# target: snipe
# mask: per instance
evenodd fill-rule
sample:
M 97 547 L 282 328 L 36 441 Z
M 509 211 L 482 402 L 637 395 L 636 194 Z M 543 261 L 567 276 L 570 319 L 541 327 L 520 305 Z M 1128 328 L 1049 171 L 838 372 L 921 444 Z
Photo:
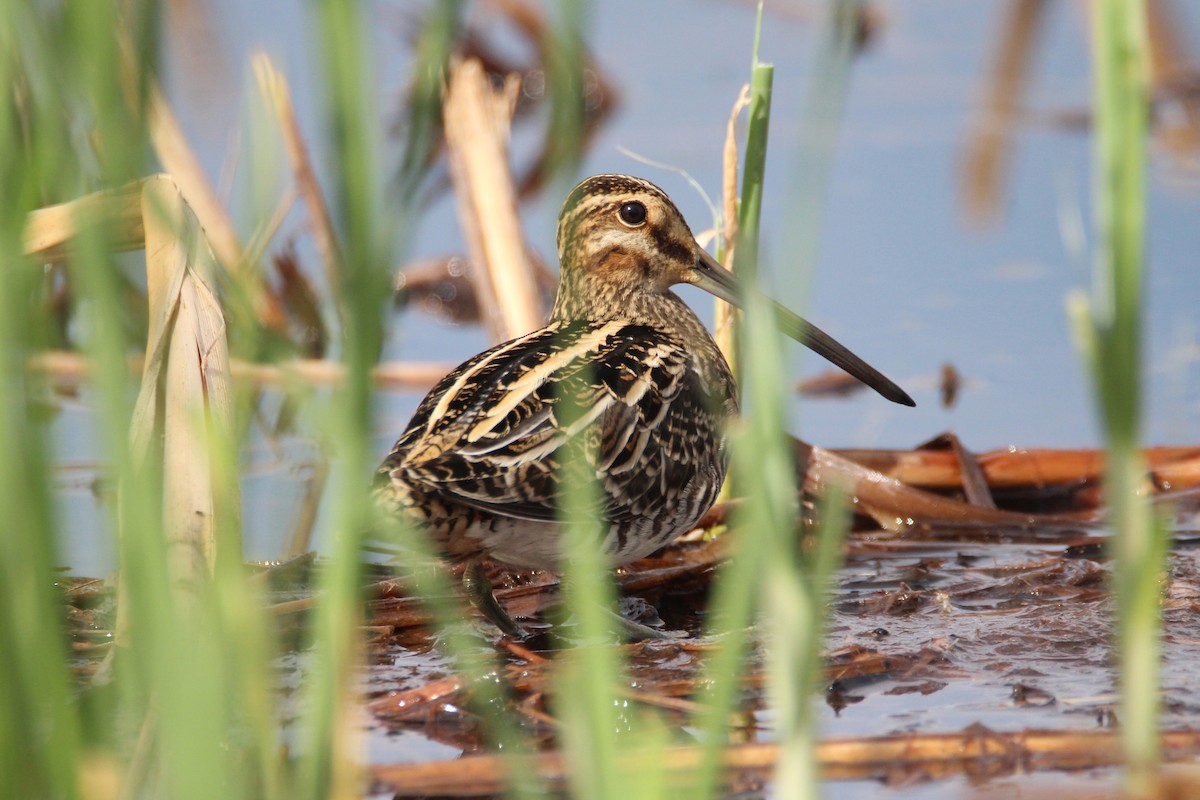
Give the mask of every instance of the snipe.
M 557 225 L 561 282 L 548 326 L 480 353 L 443 378 L 426 397 L 377 473 L 375 493 L 385 508 L 425 524 L 446 556 L 455 559 L 490 558 L 520 567 L 554 570 L 559 557 L 558 508 L 563 487 L 561 460 L 571 437 L 581 437 L 601 490 L 601 514 L 609 526 L 602 545 L 614 567 L 646 556 L 695 524 L 716 499 L 726 473 L 725 419 L 738 413 L 737 389 L 725 359 L 699 318 L 670 288 L 676 284 L 692 284 L 736 305 L 742 293 L 733 276 L 699 246 L 679 211 L 665 193 L 649 182 L 622 175 L 598 175 L 579 184 L 566 199 Z M 777 305 L 780 327 L 893 402 L 915 405 L 902 389 L 814 326 Z M 511 621 L 492 618 L 505 629 Z

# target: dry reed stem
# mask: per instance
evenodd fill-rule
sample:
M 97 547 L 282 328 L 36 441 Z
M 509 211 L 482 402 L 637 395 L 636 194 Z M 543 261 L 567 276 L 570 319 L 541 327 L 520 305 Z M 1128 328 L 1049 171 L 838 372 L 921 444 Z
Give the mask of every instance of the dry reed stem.
M 1037 514 L 1012 512 L 977 506 L 917 489 L 822 448 L 794 440 L 793 444 L 806 491 L 821 494 L 827 486 L 839 485 L 856 501 L 855 510 L 869 515 L 885 530 L 899 533 L 912 529 L 915 525 L 927 526 L 940 525 L 952 527 L 1028 529 L 1077 528 L 1100 522 L 1095 513 L 1071 514 Z
M 281 228 L 297 197 L 297 191 L 290 187 L 282 193 L 269 218 L 263 223 L 257 226 L 252 234 L 245 251 L 245 258 L 250 263 L 260 263 L 263 258 L 270 243 Z M 271 305 L 268 311 L 277 315 L 282 313 L 281 303 L 269 293 L 263 292 L 264 296 Z M 276 316 L 271 318 L 261 318 L 264 324 L 269 326 L 282 324 Z
M 23 242 L 25 254 L 47 260 L 57 260 L 66 256 L 67 246 L 78 233 L 80 219 L 104 218 L 110 226 L 106 232 L 113 250 L 120 252 L 135 250 L 143 247 L 145 237 L 141 209 L 142 182 L 137 182 L 119 188 L 96 193 L 69 202 L 43 208 L 29 214 L 24 231 Z
M 1009 154 L 1012 126 L 1032 62 L 1032 52 L 1046 6 L 1046 0 L 1012 0 L 996 48 L 993 65 L 987 81 L 986 100 L 976 117 L 963 162 L 962 192 L 967 218 L 976 223 L 991 223 L 998 214 L 1000 185 Z M 1172 93 L 1177 96 L 1180 114 L 1172 119 L 1164 114 L 1156 131 L 1167 146 L 1177 151 L 1192 151 L 1200 146 L 1200 104 L 1193 94 L 1178 91 L 1180 80 L 1188 77 L 1191 60 L 1178 32 L 1184 29 L 1167 2 L 1148 2 L 1146 6 L 1149 46 L 1151 81 L 1160 94 Z M 1085 13 L 1094 14 L 1095 3 L 1082 3 Z
M 143 181 L 143 215 L 145 230 L 150 329 L 143 377 L 131 424 L 131 446 L 135 459 L 147 459 L 161 440 L 162 452 L 164 525 L 171 576 L 177 586 L 200 585 L 211 573 L 216 559 L 216 523 L 233 524 L 239 517 L 239 489 L 236 475 L 227 475 L 213 459 L 213 443 L 229 440 L 233 429 L 232 380 L 223 313 L 213 288 L 213 258 L 196 217 L 192 214 L 175 182 L 169 176 L 157 176 Z M 222 541 L 240 550 L 240 534 L 223 531 Z
M 975 459 L 991 489 L 1033 486 L 1045 487 L 1081 481 L 1098 481 L 1102 478 L 1105 453 L 1095 449 L 1061 450 L 1012 448 L 976 454 Z M 957 490 L 963 487 L 962 473 L 954 453 L 946 450 L 834 450 L 835 454 L 914 487 L 939 490 Z M 1200 485 L 1200 446 L 1146 447 L 1141 452 L 1155 483 L 1174 489 Z
M 449 165 L 471 262 L 479 268 L 473 272 L 484 320 L 493 339 L 499 341 L 522 335 L 540 327 L 544 321 L 537 285 L 521 230 L 516 193 L 506 156 L 511 122 L 519 89 L 519 76 L 509 76 L 502 91 L 494 90 L 479 60 L 472 59 L 452 66 L 443 111 Z
M 235 376 L 240 379 L 251 380 L 261 384 L 282 385 L 299 382 L 322 384 L 340 383 L 345 378 L 345 367 L 341 362 L 317 359 L 299 359 L 275 365 L 236 362 Z M 454 364 L 434 362 L 390 362 L 377 365 L 370 371 L 376 388 L 414 391 L 426 391 L 453 369 Z
M 285 146 L 299 193 L 308 211 L 317 250 L 325 270 L 327 283 L 333 295 L 340 316 L 343 312 L 340 294 L 341 252 L 332 220 L 296 118 L 289 87 L 285 77 L 277 70 L 264 52 L 257 52 L 251 59 L 260 91 L 272 104 L 278 119 Z
M 345 367 L 341 362 L 319 359 L 299 359 L 267 364 L 231 359 L 231 372 L 235 379 L 254 383 L 260 386 L 287 387 L 297 385 L 322 385 L 335 384 L 344 379 Z M 426 391 L 454 368 L 455 364 L 439 362 L 410 362 L 398 361 L 379 364 L 371 371 L 375 388 L 403 391 Z M 50 376 L 65 386 L 76 385 L 90 375 L 94 366 L 84 354 L 67 351 L 46 351 L 30 358 L 25 365 L 30 371 Z M 144 355 L 131 355 L 128 361 L 129 370 L 136 373 L 143 371 Z
M 164 460 L 164 530 L 168 531 L 172 576 L 177 583 L 192 584 L 205 577 L 215 561 L 215 519 L 237 520 L 239 490 L 235 476 L 220 475 L 210 460 L 210 444 L 216 431 L 231 431 L 230 367 L 223 317 L 212 283 L 212 256 L 200 225 L 172 176 L 158 175 L 118 189 L 98 193 L 31 213 L 25 228 L 25 253 L 43 258 L 60 258 L 78 231 L 79 219 L 100 217 L 110 222 L 109 238 L 118 251 L 146 247 L 150 330 L 143 379 L 131 426 L 131 445 L 135 458 L 148 458 L 158 437 L 162 436 Z M 232 509 L 217 509 L 219 502 L 228 502 Z
M 938 439 L 948 439 L 951 451 L 954 455 L 959 467 L 964 494 L 968 503 L 975 505 L 993 509 L 997 508 L 995 501 L 977 455 L 969 451 L 963 444 L 957 435 L 950 433 L 944 435 Z
M 1027 80 L 1033 45 L 1046 0 L 1015 0 L 1008 5 L 1001 35 L 997 38 L 994 60 L 985 88 L 986 100 L 976 116 L 963 161 L 961 190 L 966 216 L 969 221 L 981 224 L 993 222 L 999 211 L 1000 182 L 1008 159 L 1012 125 L 1021 92 Z
M 1194 58 L 1187 51 L 1182 33 L 1187 30 L 1187 25 L 1179 18 L 1171 4 L 1159 1 L 1146 3 L 1146 13 L 1149 56 L 1150 80 L 1154 89 L 1161 95 L 1171 92 L 1177 96 L 1180 114 L 1173 119 L 1164 114 L 1158 119 L 1159 137 L 1169 147 L 1177 151 L 1193 151 L 1200 147 L 1200 101 L 1194 92 L 1180 91 L 1181 83 L 1192 81 Z
M 750 103 L 750 84 L 744 84 L 732 108 L 728 119 L 722 159 L 722 204 L 724 252 L 724 266 L 731 270 L 738 237 L 738 171 L 739 157 L 736 130 L 737 121 L 741 113 Z M 736 375 L 736 344 L 734 336 L 734 326 L 737 310 L 727 302 L 717 299 L 715 303 L 714 328 L 714 339 Z
M 899 735 L 869 738 L 827 740 L 817 745 L 817 754 L 825 780 L 862 780 L 903 777 L 928 778 L 958 774 L 996 776 L 1020 771 L 1091 769 L 1118 764 L 1121 756 L 1116 733 L 1105 731 L 1057 731 L 1029 730 L 1013 733 L 998 733 L 977 725 L 953 734 Z M 399 797 L 430 796 L 462 797 L 501 793 L 505 788 L 502 757 L 491 755 L 468 755 L 454 760 L 372 766 L 371 777 Z M 781 752 L 775 744 L 751 743 L 731 746 L 724 753 L 727 774 L 765 777 L 774 767 Z M 664 768 L 679 778 L 698 768 L 703 752 L 699 747 L 677 747 L 660 754 L 634 754 L 624 762 L 634 775 L 639 769 Z M 1200 754 L 1200 731 L 1185 730 L 1163 733 L 1162 740 L 1166 758 L 1178 760 Z M 566 786 L 571 766 L 561 753 L 553 752 L 535 756 L 532 765 L 552 787 Z
M 268 326 L 283 316 L 277 303 L 263 287 L 260 275 L 247 269 L 250 260 L 225 207 L 218 197 L 161 88 L 156 84 L 151 88 L 148 110 L 148 127 L 153 147 L 166 172 L 175 183 L 189 208 L 199 222 L 205 238 L 220 264 L 229 275 L 238 276 L 257 318 Z
M 738 236 L 738 176 L 739 154 L 736 132 L 737 121 L 742 113 L 750 104 L 750 84 L 743 84 L 728 117 L 722 156 L 722 210 L 727 269 L 732 262 Z
M 995 490 L 1018 487 L 1051 487 L 1075 482 L 1100 480 L 1105 454 L 1099 449 L 1031 449 L 1007 448 L 974 455 L 989 487 Z M 829 451 L 834 455 L 914 488 L 941 491 L 962 490 L 963 471 L 954 453 L 948 450 L 885 450 L 842 449 Z M 264 364 L 231 359 L 232 377 L 266 387 L 287 387 L 335 384 L 344 378 L 344 367 L 339 361 L 303 359 Z M 1147 463 L 1151 482 L 1166 489 L 1176 490 L 1200 486 L 1200 446 L 1163 446 L 1142 449 L 1142 459 Z M 379 364 L 371 372 L 376 389 L 415 392 L 427 391 L 455 366 L 451 363 L 398 361 Z M 86 355 L 68 351 L 45 351 L 30 358 L 25 365 L 29 371 L 51 377 L 61 387 L 73 387 L 88 378 L 94 366 Z M 144 356 L 131 355 L 127 364 L 132 373 L 142 372 Z
M 329 462 L 323 455 L 316 463 L 306 484 L 296 521 L 285 552 L 285 559 L 296 558 L 310 551 L 320 505 L 329 478 Z
M 168 101 L 159 87 L 155 86 L 151 89 L 148 122 L 151 141 L 157 156 L 198 220 L 211 247 L 221 265 L 231 274 L 238 274 L 242 266 L 243 249 L 233 223 L 204 171 Z

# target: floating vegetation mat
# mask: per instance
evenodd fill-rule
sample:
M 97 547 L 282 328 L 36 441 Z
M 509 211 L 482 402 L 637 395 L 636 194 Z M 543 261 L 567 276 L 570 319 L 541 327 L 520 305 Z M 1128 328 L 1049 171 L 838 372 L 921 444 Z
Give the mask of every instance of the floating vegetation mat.
M 1025 514 L 1026 526 L 909 524 L 889 531 L 873 523 L 868 512 L 857 517 L 831 600 L 825 650 L 826 675 L 819 755 L 828 779 L 848 782 L 846 796 L 886 797 L 893 787 L 922 785 L 935 796 L 961 796 L 962 781 L 991 786 L 1019 775 L 1085 774 L 1112 783 L 1119 754 L 1105 533 L 1097 522 L 1097 454 L 1077 451 L 1006 452 L 981 456 L 975 463 L 996 506 L 980 513 Z M 470 710 L 473 690 L 440 649 L 422 600 L 405 592 L 402 569 L 372 564 L 366 594 L 367 655 L 361 693 L 374 787 L 386 795 L 475 795 L 502 792 L 504 775 L 499 759 L 488 755 L 482 723 Z M 691 722 L 698 708 L 702 661 L 718 643 L 702 637 L 711 579 L 722 560 L 737 556 L 736 532 L 717 536 L 728 506 L 718 506 L 694 533 L 617 572 L 623 615 L 664 632 L 667 638 L 624 644 L 628 673 L 617 704 L 652 707 L 675 731 L 671 765 L 684 774 L 699 758 Z M 1168 759 L 1200 755 L 1200 533 L 1191 476 L 1196 450 L 1176 448 L 1146 451 L 1152 472 L 1175 482 L 1148 480 L 1147 491 L 1173 501 L 1173 545 L 1162 581 L 1164 750 Z M 567 769 L 559 750 L 550 688 L 561 652 L 573 647 L 571 619 L 562 619 L 558 578 L 550 573 L 495 569 L 491 573 L 501 604 L 536 633 L 522 643 L 501 636 L 483 620 L 465 620 L 483 650 L 498 652 L 502 665 L 492 677 L 507 684 L 517 716 L 542 752 L 536 765 L 551 784 L 563 780 Z M 771 642 L 756 636 L 729 754 L 728 790 L 737 793 L 762 791 L 777 757 L 762 654 Z M 301 635 L 314 599 L 310 587 L 321 560 L 310 555 L 280 564 L 253 567 L 272 587 L 275 618 L 287 651 L 279 660 L 280 692 L 287 693 L 302 682 L 309 666 Z M 70 579 L 66 594 L 81 683 L 86 683 L 108 649 L 113 596 L 102 580 Z M 944 450 L 846 454 L 943 488 L 937 496 L 971 509 L 962 488 L 948 488 Z

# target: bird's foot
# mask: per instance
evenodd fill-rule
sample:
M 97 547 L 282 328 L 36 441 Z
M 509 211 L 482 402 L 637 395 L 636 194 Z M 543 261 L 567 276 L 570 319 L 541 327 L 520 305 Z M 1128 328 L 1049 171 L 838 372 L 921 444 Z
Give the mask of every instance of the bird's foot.
M 687 634 L 682 631 L 665 630 L 649 626 L 631 619 L 618 612 L 609 612 L 616 618 L 627 641 L 633 642 L 645 640 L 671 640 L 687 638 Z
M 687 632 L 662 629 L 632 618 L 636 616 L 651 620 L 659 625 L 663 624 L 652 607 L 640 598 L 623 598 L 617 611 L 606 606 L 601 610 L 613 621 L 609 630 L 623 642 L 634 642 L 648 640 L 672 640 L 687 638 Z M 571 629 L 575 627 L 575 622 L 565 621 L 563 625 L 557 626 L 559 633 L 569 639 Z M 651 613 L 647 617 L 647 608 Z
M 491 582 L 481 561 L 471 561 L 464 570 L 462 580 L 465 594 L 471 603 L 484 617 L 495 625 L 504 634 L 523 641 L 531 635 L 507 613 L 495 597 Z

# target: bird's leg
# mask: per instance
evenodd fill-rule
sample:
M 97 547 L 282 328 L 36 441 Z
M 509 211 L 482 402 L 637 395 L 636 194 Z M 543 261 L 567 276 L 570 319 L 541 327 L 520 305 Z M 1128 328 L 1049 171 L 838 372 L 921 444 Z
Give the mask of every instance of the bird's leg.
M 605 611 L 610 615 L 615 618 L 624 634 L 627 641 L 634 642 L 645 640 L 672 640 L 684 637 L 675 632 L 656 629 L 630 619 L 618 611 L 606 608 Z
M 469 562 L 463 572 L 462 582 L 465 594 L 475 608 L 504 634 L 522 640 L 529 638 L 529 633 L 506 612 L 495 597 L 492 585 L 481 560 L 476 559 Z M 677 633 L 655 629 L 630 619 L 614 609 L 605 607 L 603 611 L 612 618 L 627 641 L 656 640 L 667 640 L 679 638 Z
M 498 627 L 502 633 L 523 640 L 528 638 L 528 634 L 503 608 L 495 597 L 492 585 L 481 560 L 472 560 L 465 568 L 462 579 L 464 591 L 472 605 L 487 619 Z

